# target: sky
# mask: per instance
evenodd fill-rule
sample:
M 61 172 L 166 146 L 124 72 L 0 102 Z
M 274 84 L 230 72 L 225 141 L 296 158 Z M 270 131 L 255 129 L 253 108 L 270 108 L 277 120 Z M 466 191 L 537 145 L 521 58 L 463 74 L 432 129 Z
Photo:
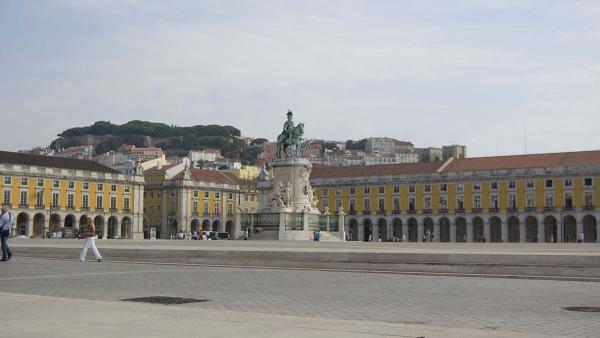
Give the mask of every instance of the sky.
M 236 126 L 245 136 L 275 138 L 281 130 L 289 108 L 294 112 L 295 122 L 305 123 L 305 138 L 344 140 L 380 136 L 408 140 L 421 147 L 458 143 L 467 145 L 469 157 L 600 149 L 600 1 L 461 0 L 435 1 L 332 1 L 228 1 L 76 0 L 36 1 L 4 0 L 0 2 L 0 149 L 12 151 L 49 144 L 62 130 L 103 120 L 118 124 L 137 119 L 176 125 L 219 124 Z

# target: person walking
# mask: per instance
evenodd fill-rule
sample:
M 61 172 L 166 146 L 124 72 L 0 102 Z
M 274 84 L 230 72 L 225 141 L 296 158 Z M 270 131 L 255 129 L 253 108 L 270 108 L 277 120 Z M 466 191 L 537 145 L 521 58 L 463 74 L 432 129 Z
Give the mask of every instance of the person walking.
M 95 236 L 96 228 L 91 217 L 87 217 L 87 229 L 85 239 L 85 243 L 80 254 L 79 261 L 84 263 L 87 252 L 90 247 L 97 261 L 98 262 L 102 262 L 102 258 L 95 244 L 96 234 Z
M 9 212 L 7 207 L 3 206 L 0 210 L 1 210 L 0 221 L 0 235 L 2 254 L 2 258 L 0 261 L 9 261 L 12 257 L 12 253 L 8 245 L 7 241 L 10 236 L 13 221 L 12 214 Z

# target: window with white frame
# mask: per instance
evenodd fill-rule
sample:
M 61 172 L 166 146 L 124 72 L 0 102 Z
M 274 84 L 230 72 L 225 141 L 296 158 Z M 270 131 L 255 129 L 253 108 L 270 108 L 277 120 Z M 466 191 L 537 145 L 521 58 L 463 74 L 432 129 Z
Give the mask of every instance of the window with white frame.
M 97 191 L 103 191 L 103 185 L 104 184 L 101 183 L 97 184 Z
M 54 180 L 53 183 L 53 188 L 58 188 L 60 187 L 60 183 L 59 180 Z
M 572 187 L 572 179 L 564 179 L 564 187 Z
M 545 195 L 545 207 L 548 208 L 553 208 L 554 206 L 554 200 L 553 195 L 552 193 L 548 193 L 546 194 Z
M 481 209 L 481 196 L 479 195 L 474 195 L 473 198 L 473 208 L 479 209 L 480 207 Z
M 205 213 L 208 213 L 209 211 L 209 203 L 210 202 L 206 201 L 204 203 L 204 209 L 203 209 Z
M 216 214 L 220 214 L 220 204 L 219 202 L 215 202 L 214 207 L 214 213 Z
M 199 191 L 195 190 L 193 192 L 193 198 L 198 198 L 198 192 Z
M 500 208 L 499 207 L 499 196 L 496 194 L 492 194 L 490 197 L 490 202 L 491 208 L 496 209 Z
M 573 208 L 573 196 L 572 192 L 565 192 L 565 207 L 568 208 Z
M 233 205 L 232 203 L 228 203 L 227 206 L 227 213 L 228 215 L 232 215 L 233 213 Z
M 355 199 L 350 199 L 349 202 L 349 211 L 354 212 L 356 211 L 356 203 Z
M 384 211 L 385 209 L 385 200 L 381 198 L 379 199 L 378 200 L 378 211 Z
M 126 185 L 125 187 L 124 185 L 124 191 L 125 193 L 129 193 L 130 191 L 130 186 Z
M 584 186 L 587 187 L 591 187 L 593 186 L 593 182 L 592 178 L 584 178 Z
M 508 186 L 509 189 L 512 190 L 516 189 L 516 182 L 514 181 L 509 181 Z
M 396 198 L 398 197 L 394 198 L 393 199 L 393 210 L 398 211 L 400 210 L 400 198 Z
M 493 190 L 498 190 L 498 182 L 496 181 L 494 181 L 490 183 L 490 189 Z
M 85 208 L 89 208 L 89 196 L 87 195 L 82 195 L 82 207 Z
M 27 205 L 28 203 L 28 196 L 27 191 L 21 191 L 20 194 L 20 204 L 23 205 Z
M 12 202 L 10 202 L 11 198 L 11 191 L 9 190 L 4 190 L 3 197 L 3 203 L 4 205 L 8 205 Z
M 409 193 L 414 193 L 415 191 L 415 185 L 409 185 Z
M 424 187 L 424 192 L 431 192 L 431 185 L 427 184 L 425 184 Z
M 67 208 L 74 208 L 74 195 L 72 194 L 68 194 L 67 197 Z
M 36 193 L 36 206 L 40 207 L 43 206 L 44 203 L 43 196 L 44 198 L 43 193 L 44 192 L 40 191 Z
M 431 196 L 425 196 L 424 199 L 424 208 L 427 209 L 431 209 L 432 204 L 431 203 Z
M 398 185 L 394 185 L 393 188 L 393 193 L 400 193 L 400 186 Z
M 75 182 L 73 181 L 68 181 L 68 189 L 74 189 L 75 187 Z
M 456 191 L 459 192 L 463 192 L 464 190 L 464 184 L 460 183 L 456 185 Z
M 526 185 L 526 186 L 528 189 L 532 189 L 535 188 L 535 181 L 533 180 L 527 180 Z
M 443 209 L 447 209 L 448 207 L 448 200 L 447 196 L 441 196 L 440 199 L 440 208 Z
M 587 207 L 592 207 L 593 205 L 593 194 L 591 191 L 588 191 L 584 192 L 584 206 Z
M 126 210 L 130 210 L 130 198 L 128 197 L 124 197 L 123 202 L 123 209 Z M 197 208 L 193 209 L 196 210 L 196 209 Z M 197 200 L 196 203 L 197 205 Z
M 370 209 L 370 203 L 371 203 L 369 198 L 367 198 L 363 200 L 363 210 L 366 211 L 370 211 L 371 207 Z
M 52 196 L 52 207 L 56 207 L 55 208 L 59 206 L 59 193 L 53 193 Z
M 481 191 L 481 184 L 479 183 L 473 183 L 473 190 L 476 191 Z
M 12 177 L 8 176 L 5 176 L 4 180 L 4 184 L 7 185 L 11 185 L 12 183 Z
M 116 192 L 117 190 L 117 185 L 113 184 L 111 186 L 111 192 Z
M 327 197 L 328 195 L 328 188 L 322 188 L 322 195 L 323 197 Z
M 370 194 L 370 187 L 364 187 L 363 189 L 363 193 L 366 195 Z
M 28 184 L 28 178 L 24 177 L 22 177 L 21 180 L 21 186 L 27 186 Z
M 83 185 L 83 190 L 89 190 L 89 184 L 88 182 L 84 182 Z
M 110 209 L 112 210 L 116 210 L 117 208 L 117 198 L 115 196 L 111 196 L 110 199 Z
M 379 194 L 384 194 L 385 192 L 385 187 L 383 186 L 379 186 L 378 191 Z
M 99 209 L 103 209 L 103 196 L 97 196 L 96 204 L 96 208 Z
M 328 201 L 328 199 L 323 199 L 322 203 L 323 209 L 323 211 L 329 208 Z
M 44 185 L 44 180 L 42 179 L 38 179 L 37 182 L 37 187 L 43 187 Z
M 414 210 L 412 211 L 416 210 L 416 201 L 415 197 L 409 197 L 409 210 Z
M 460 195 L 457 196 L 457 201 L 456 206 L 457 204 L 457 209 L 461 210 L 464 209 L 464 196 Z
M 198 202 L 199 201 L 195 200 L 194 199 L 193 204 L 192 212 L 197 212 L 198 208 Z
M 335 189 L 335 193 L 336 197 L 340 197 L 342 195 L 342 191 L 341 188 L 336 187 Z
M 545 182 L 545 188 L 552 188 L 553 186 L 553 180 L 551 179 L 546 179 Z
M 356 188 L 354 187 L 350 187 L 350 192 L 349 190 L 350 195 L 355 195 L 356 193 Z
M 517 206 L 517 198 L 516 194 L 509 194 L 509 208 L 513 209 L 511 210 L 516 210 Z
M 447 184 L 443 183 L 441 184 L 440 185 L 440 191 L 443 192 L 447 192 Z
M 529 208 L 535 208 L 535 195 L 530 193 L 528 193 L 526 197 L 526 201 L 528 209 Z

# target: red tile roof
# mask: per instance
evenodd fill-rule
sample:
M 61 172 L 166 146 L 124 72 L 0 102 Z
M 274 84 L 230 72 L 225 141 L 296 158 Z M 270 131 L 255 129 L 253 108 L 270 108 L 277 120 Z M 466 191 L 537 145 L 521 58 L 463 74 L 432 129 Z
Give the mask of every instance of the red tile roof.
M 239 185 L 243 183 L 243 180 L 238 177 L 234 173 L 226 171 L 211 170 L 192 168 L 190 168 L 191 175 L 193 180 L 197 181 L 210 182 L 224 184 L 228 184 Z M 183 170 L 172 178 L 174 180 L 179 180 L 183 178 Z
M 600 151 L 596 150 L 594 151 L 583 151 L 573 152 L 553 153 L 503 156 L 483 157 L 460 159 L 453 160 L 442 172 L 478 171 L 508 169 L 537 168 L 542 168 L 572 166 L 600 165 Z
M 435 173 L 441 163 L 431 162 L 422 162 L 420 163 L 394 164 L 383 165 L 355 166 L 314 166 L 311 172 L 310 179 L 324 179 L 348 177 L 388 176 L 401 175 L 422 174 Z

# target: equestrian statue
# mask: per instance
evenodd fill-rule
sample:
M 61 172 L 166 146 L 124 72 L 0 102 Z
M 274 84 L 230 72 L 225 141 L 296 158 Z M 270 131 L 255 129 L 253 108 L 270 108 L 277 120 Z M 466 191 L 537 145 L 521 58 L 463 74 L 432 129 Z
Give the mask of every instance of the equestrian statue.
M 293 118 L 293 114 L 291 110 L 288 110 L 287 117 L 287 121 L 284 123 L 283 130 L 278 136 L 277 141 L 277 146 L 276 155 L 278 159 L 292 158 L 298 158 L 301 153 L 301 147 L 303 134 L 304 124 L 300 123 L 296 126 L 294 126 Z

